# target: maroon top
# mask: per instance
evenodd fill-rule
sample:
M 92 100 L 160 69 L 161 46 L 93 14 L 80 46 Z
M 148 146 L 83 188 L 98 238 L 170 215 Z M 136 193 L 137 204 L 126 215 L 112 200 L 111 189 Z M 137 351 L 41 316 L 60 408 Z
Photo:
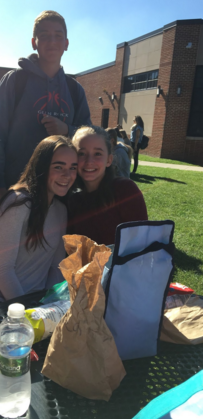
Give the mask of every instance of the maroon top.
M 70 208 L 68 212 L 68 234 L 75 234 L 84 235 L 90 238 L 99 244 L 114 244 L 115 240 L 115 233 L 117 225 L 125 222 L 132 221 L 147 220 L 148 218 L 145 202 L 142 194 L 138 187 L 132 180 L 124 178 L 115 178 L 111 187 L 115 202 L 109 206 L 92 209 L 95 199 L 95 192 L 88 193 L 78 192 L 74 193 L 70 199 Z

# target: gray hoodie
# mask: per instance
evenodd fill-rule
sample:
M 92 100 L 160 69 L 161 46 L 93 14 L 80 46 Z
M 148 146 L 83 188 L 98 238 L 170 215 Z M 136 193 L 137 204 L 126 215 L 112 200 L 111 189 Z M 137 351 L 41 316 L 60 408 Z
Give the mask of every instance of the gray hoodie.
M 48 136 L 47 132 L 41 121 L 45 114 L 57 117 L 68 125 L 70 138 L 77 128 L 82 125 L 91 125 L 90 114 L 84 90 L 78 82 L 77 86 L 78 104 L 76 114 L 67 84 L 64 71 L 62 66 L 53 78 L 49 78 L 38 66 L 38 58 L 36 54 L 33 54 L 27 58 L 23 58 L 19 59 L 19 66 L 29 73 L 28 79 L 23 94 L 19 103 L 15 109 L 15 89 L 16 71 L 10 71 L 0 80 L 0 187 L 8 187 L 17 182 L 20 176 L 31 156 L 36 146 L 40 141 Z
M 128 151 L 124 144 L 119 143 L 119 144 L 116 145 L 113 150 L 113 166 L 115 167 L 116 175 L 120 177 L 130 178 L 130 167 L 131 163 L 128 155 Z

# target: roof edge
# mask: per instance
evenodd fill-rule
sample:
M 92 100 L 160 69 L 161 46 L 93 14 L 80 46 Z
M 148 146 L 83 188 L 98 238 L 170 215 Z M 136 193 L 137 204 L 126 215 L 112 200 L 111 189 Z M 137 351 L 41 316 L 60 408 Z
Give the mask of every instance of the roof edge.
M 126 41 L 126 45 L 130 45 L 134 44 L 151 37 L 154 36 L 158 35 L 162 33 L 163 33 L 163 28 L 161 28 L 146 34 L 138 37 L 134 39 L 127 42 Z M 120 47 L 120 43 L 119 45 L 118 43 L 117 48 Z
M 131 45 L 139 42 L 146 39 L 160 34 L 164 32 L 164 30 L 170 29 L 171 28 L 175 26 L 185 25 L 192 24 L 190 25 L 199 24 L 203 24 L 203 19 L 184 19 L 182 20 L 177 20 L 163 26 L 163 27 L 153 31 L 146 34 L 133 39 L 127 42 L 122 42 L 124 43 L 117 44 L 117 49 L 122 47 L 126 45 Z
M 80 76 L 93 72 L 101 70 L 112 66 L 116 64 L 116 61 L 114 61 L 109 63 L 96 67 L 95 67 L 91 69 L 75 74 L 75 77 Z

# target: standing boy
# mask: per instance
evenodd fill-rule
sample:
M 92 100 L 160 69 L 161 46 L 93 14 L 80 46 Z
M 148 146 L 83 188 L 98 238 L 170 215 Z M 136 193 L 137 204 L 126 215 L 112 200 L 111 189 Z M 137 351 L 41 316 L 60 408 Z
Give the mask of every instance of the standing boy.
M 27 59 L 23 58 L 19 59 L 19 65 L 21 69 L 8 72 L 2 79 L 0 83 L 0 114 L 1 118 L 0 125 L 0 197 L 9 186 L 16 183 L 30 158 L 36 145 L 47 136 L 59 134 L 71 137 L 76 129 L 82 125 L 91 125 L 90 114 L 84 91 L 81 85 L 70 77 L 66 76 L 63 69 L 60 65 L 62 55 L 68 48 L 67 30 L 64 18 L 55 11 L 44 11 L 35 19 L 33 31 L 32 47 L 39 54 L 32 54 Z

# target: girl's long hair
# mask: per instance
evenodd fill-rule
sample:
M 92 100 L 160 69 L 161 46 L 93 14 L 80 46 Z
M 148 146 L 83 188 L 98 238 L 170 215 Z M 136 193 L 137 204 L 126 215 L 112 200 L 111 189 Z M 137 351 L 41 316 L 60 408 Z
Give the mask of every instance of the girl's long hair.
M 144 123 L 142 118 L 140 117 L 142 116 L 135 116 L 134 121 L 137 122 L 133 124 L 131 128 L 132 131 L 133 129 L 136 125 L 137 125 L 141 127 L 141 129 L 142 127 L 144 132 Z
M 8 192 L 4 195 L 0 201 L 0 207 L 10 194 L 11 195 L 14 191 L 22 192 L 24 196 L 21 200 L 17 198 L 12 204 L 8 205 L 1 215 L 3 215 L 9 208 L 18 206 L 29 203 L 30 211 L 27 230 L 26 248 L 29 249 L 33 248 L 35 250 L 38 245 L 44 246 L 43 242 L 46 241 L 43 232 L 43 227 L 49 206 L 48 201 L 47 184 L 50 165 L 54 152 L 60 147 L 66 147 L 76 150 L 71 141 L 65 137 L 57 135 L 53 135 L 43 140 L 37 145 L 28 163 L 17 184 L 10 187 Z
M 114 199 L 112 185 L 113 180 L 115 177 L 113 166 L 106 167 L 104 176 L 101 181 L 97 190 L 94 191 L 95 197 L 94 204 L 94 208 L 98 208 L 102 206 L 109 206 L 114 203 Z M 97 135 L 101 137 L 104 141 L 107 149 L 108 155 L 112 154 L 112 150 L 110 138 L 108 133 L 102 128 L 97 126 L 93 126 L 89 127 L 85 126 L 78 129 L 75 134 L 72 140 L 74 146 L 78 149 L 78 145 L 80 140 L 84 137 L 91 135 Z M 81 177 L 78 174 L 77 181 L 77 186 L 82 190 L 84 194 L 88 193 L 86 189 L 85 185 Z

